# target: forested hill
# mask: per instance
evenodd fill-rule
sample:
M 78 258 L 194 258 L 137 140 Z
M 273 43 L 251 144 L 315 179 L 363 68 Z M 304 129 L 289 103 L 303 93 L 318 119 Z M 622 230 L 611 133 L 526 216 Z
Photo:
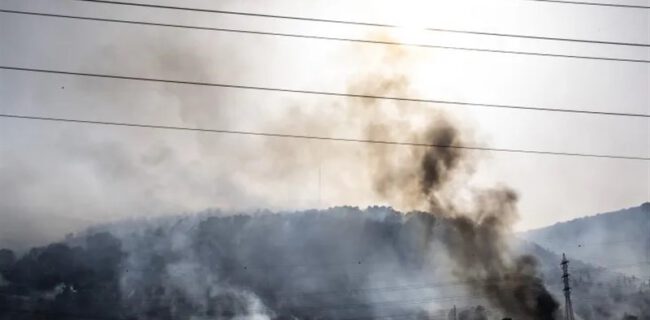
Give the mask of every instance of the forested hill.
M 556 253 L 566 253 L 572 260 L 579 260 L 617 272 L 640 276 L 646 278 L 650 277 L 650 229 L 650 203 L 647 202 L 639 206 L 595 215 L 555 224 L 551 226 L 526 232 L 521 234 L 522 238 L 536 243 Z

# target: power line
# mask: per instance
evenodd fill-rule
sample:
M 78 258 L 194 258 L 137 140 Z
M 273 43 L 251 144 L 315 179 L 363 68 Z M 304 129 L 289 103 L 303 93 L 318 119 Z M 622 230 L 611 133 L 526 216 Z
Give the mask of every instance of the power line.
M 650 118 L 650 114 L 611 112 L 604 111 L 586 110 L 555 108 L 539 107 L 519 105 L 492 104 L 446 100 L 416 98 L 374 95 L 366 94 L 356 94 L 326 91 L 305 90 L 274 87 L 269 87 L 242 85 L 208 82 L 164 79 L 141 77 L 104 74 L 75 72 L 68 71 L 7 66 L 0 66 L 0 69 L 29 72 L 103 78 L 139 81 L 165 83 L 202 86 L 217 87 L 236 89 L 278 92 L 340 97 L 367 99 L 375 99 L 406 102 L 427 103 L 434 103 L 463 106 L 494 108 L 501 108 L 534 111 L 557 112 L 598 115 Z M 649 158 L 629 157 L 627 158 L 647 160 Z
M 529 1 L 542 2 L 560 4 L 584 5 L 596 6 L 613 7 L 619 8 L 640 9 L 650 9 L 650 6 L 636 5 L 620 4 L 606 3 L 592 2 L 574 1 L 552 0 L 522 0 L 525 1 Z M 80 0 L 83 1 L 85 0 Z
M 343 318 L 340 320 L 366 320 L 392 318 L 390 319 L 397 318 L 408 318 L 421 319 L 422 313 L 414 312 L 409 313 L 392 314 L 382 315 L 374 315 L 371 317 L 361 317 Z M 428 320 L 448 320 L 444 317 L 432 317 L 429 315 L 425 318 Z M 449 311 L 445 309 L 437 310 L 437 312 L 444 311 Z
M 291 289 L 285 289 L 274 293 L 279 297 L 306 297 L 336 295 L 352 295 L 380 293 L 382 294 L 390 292 L 403 291 L 409 291 L 430 290 L 435 288 L 454 287 L 473 285 L 480 285 L 501 284 L 505 286 L 515 286 L 519 283 L 517 279 L 500 278 L 502 279 L 477 279 L 455 280 L 428 282 L 422 282 L 420 281 L 406 284 L 363 287 L 351 289 L 316 291 L 307 290 L 295 288 Z M 325 280 L 324 278 L 314 277 L 311 273 L 308 278 L 294 275 L 290 276 L 293 279 L 310 280 Z M 146 268 L 128 268 L 127 272 L 133 270 L 141 272 L 146 272 L 152 268 L 144 267 Z M 344 274 L 350 275 L 349 271 L 336 273 L 330 272 L 330 276 L 340 276 Z M 191 273 L 193 271 L 176 271 L 173 273 L 182 274 Z M 392 275 L 398 271 L 404 271 L 404 268 L 399 270 L 388 270 Z M 372 271 L 373 276 L 378 274 L 387 273 Z M 595 270 L 596 266 L 592 268 L 585 268 L 585 270 Z M 360 270 L 367 274 L 368 270 Z
M 608 246 L 617 245 L 623 243 L 638 243 L 640 240 L 627 239 L 622 240 L 618 240 L 602 242 L 596 242 L 592 243 L 578 240 L 569 247 L 572 248 L 583 248 L 588 247 L 592 248 L 595 247 Z M 562 246 L 566 247 L 566 243 L 551 242 L 551 246 Z M 598 255 L 601 256 L 603 255 Z
M 642 267 L 650 265 L 650 261 L 646 262 L 633 263 L 629 264 L 614 265 L 606 266 L 599 265 L 588 261 L 584 261 L 579 259 L 575 259 L 580 261 L 584 264 L 590 265 L 590 267 L 584 267 L 573 269 L 573 273 L 580 272 L 614 272 L 611 270 L 630 269 L 636 267 Z
M 626 269 L 634 267 L 638 267 L 643 266 L 650 265 L 650 261 L 644 261 L 646 262 L 641 261 L 643 262 L 638 262 L 626 264 L 612 265 L 601 265 L 597 263 L 591 263 L 593 266 L 594 264 L 596 268 L 613 269 Z
M 377 287 L 368 287 L 356 289 L 329 290 L 327 291 L 305 291 L 291 290 L 275 291 L 277 297 L 289 298 L 296 297 L 311 297 L 315 296 L 342 295 L 350 295 L 352 296 L 365 293 L 384 294 L 389 292 L 402 291 L 406 291 L 427 290 L 437 288 L 460 286 L 464 286 L 474 284 L 500 284 L 516 286 L 519 281 L 512 279 L 486 279 L 482 280 L 462 280 L 446 281 L 426 283 L 419 283 L 415 284 Z M 439 299 L 459 298 L 443 296 L 434 298 Z M 139 271 L 149 270 L 151 268 L 144 268 Z M 312 307 L 308 306 L 305 308 L 315 308 L 316 306 Z M 181 275 L 189 272 L 180 272 Z M 82 291 L 84 289 L 76 289 Z
M 628 239 L 624 240 L 619 240 L 603 242 L 595 243 L 586 243 L 578 242 L 577 247 L 581 248 L 585 247 L 604 246 L 608 246 L 615 245 L 623 243 L 634 243 L 639 242 L 639 240 Z
M 518 281 L 511 279 L 497 279 L 471 280 L 455 280 L 431 282 L 420 282 L 407 284 L 364 287 L 353 289 L 330 290 L 324 291 L 311 291 L 296 289 L 287 289 L 275 292 L 276 295 L 282 297 L 304 297 L 317 296 L 340 295 L 355 295 L 367 293 L 382 293 L 400 291 L 408 291 L 427 290 L 437 288 L 463 286 L 475 284 L 494 284 L 498 283 L 507 284 L 516 284 Z M 300 279 L 317 280 L 322 278 L 310 277 L 314 275 L 312 273 L 309 277 L 303 277 L 292 275 L 292 279 Z M 152 268 L 141 268 L 137 269 L 129 268 L 126 272 L 133 270 L 141 272 L 146 272 Z M 192 273 L 192 271 L 177 271 L 174 273 L 183 274 Z M 398 271 L 403 271 L 403 269 L 398 270 L 390 270 L 390 274 L 394 274 Z M 386 272 L 375 272 L 371 275 L 381 274 Z M 330 272 L 332 276 L 341 275 Z M 368 270 L 360 270 L 367 274 Z M 351 273 L 345 272 L 349 275 Z
M 0 314 L 4 312 L 16 314 L 27 314 L 45 316 L 49 316 L 64 317 L 68 319 L 72 318 L 73 319 L 78 319 L 107 320 L 123 320 L 120 318 L 106 317 L 102 316 L 92 315 L 86 315 L 73 313 L 50 311 L 33 310 L 23 309 L 14 309 L 10 308 L 6 309 L 3 308 L 0 312 Z
M 147 22 L 131 20 L 100 18 L 43 13 L 35 12 L 12 10 L 0 9 L 0 12 L 27 15 L 91 21 L 95 21 L 117 23 L 163 27 L 168 27 L 223 32 L 260 35 L 285 37 L 306 39 L 348 42 L 383 45 L 407 46 L 424 48 L 450 50 L 460 50 L 465 51 L 523 55 L 546 57 L 565 58 L 621 62 L 644 63 L 650 63 L 650 60 L 644 59 L 637 59 L 617 58 L 593 56 L 573 55 L 520 51 L 488 49 L 465 47 L 433 45 L 417 43 L 407 43 L 377 40 L 370 40 L 350 38 L 319 36 L 285 33 L 222 28 L 202 27 L 176 24 Z
M 5 309 L 4 312 L 18 314 L 29 314 L 33 315 L 54 316 L 65 316 L 66 318 L 79 319 L 107 320 L 121 320 L 121 318 L 109 318 L 103 317 L 99 318 L 96 316 L 88 316 L 84 315 L 67 313 L 42 311 L 22 309 Z M 415 317 L 421 314 L 419 313 L 402 313 L 400 314 L 396 314 L 384 315 L 369 317 L 360 317 L 344 318 L 341 320 L 365 320 L 391 318 L 396 318 Z M 430 317 L 426 319 L 435 320 L 446 320 L 443 318 L 430 318 Z
M 389 145 L 396 145 L 435 148 L 447 148 L 486 151 L 531 154 L 537 154 L 563 156 L 588 157 L 648 161 L 650 158 L 646 157 L 640 157 L 602 154 L 574 153 L 534 150 L 516 149 L 496 148 L 473 146 L 451 145 L 443 145 L 412 142 L 406 142 L 382 140 L 346 138 L 276 133 L 219 129 L 198 128 L 149 124 L 119 122 L 99 121 L 76 119 L 36 116 L 13 114 L 0 114 L 0 117 L 5 118 L 50 121 L 73 123 L 79 123 L 97 125 L 132 127 L 155 129 L 160 129 L 212 133 L 257 136 L 327 141 L 333 141 L 363 143 Z
M 405 299 L 367 302 L 340 304 L 324 305 L 314 305 L 289 307 L 290 309 L 299 310 L 341 309 L 358 309 L 378 307 L 382 307 L 388 305 L 395 305 L 399 306 L 404 305 L 423 304 L 433 302 L 444 302 L 460 300 L 473 301 L 478 301 L 484 298 L 476 295 L 463 295 L 461 296 L 436 296 L 417 299 Z M 48 314 L 52 315 L 56 314 L 64 316 L 70 316 L 75 317 L 84 315 L 71 314 L 67 313 L 51 312 L 38 310 L 15 309 L 11 311 L 22 312 L 30 312 L 38 314 Z M 0 296 L 20 298 L 24 296 L 0 292 Z M 99 318 L 93 317 L 88 317 L 91 319 L 101 319 L 108 320 L 113 319 L 104 317 Z M 110 301 L 105 301 L 100 304 L 106 304 L 111 303 Z M 150 301 L 150 299 L 145 299 L 145 301 Z
M 367 308 L 377 306 L 384 306 L 387 304 L 422 304 L 437 301 L 469 300 L 477 300 L 482 298 L 473 295 L 465 296 L 437 296 L 424 298 L 417 300 L 411 299 L 380 301 L 350 304 L 340 304 L 325 306 L 318 305 L 310 306 L 304 306 L 292 308 L 293 309 L 348 309 Z M 448 282 L 451 283 L 463 283 L 467 284 L 473 282 L 478 283 L 485 282 L 481 280 L 474 281 L 462 281 Z M 493 282 L 495 283 L 505 281 L 503 280 L 493 281 L 485 280 L 486 283 Z M 376 288 L 373 290 L 384 290 L 387 288 Z M 587 270 L 587 268 L 582 269 L 577 269 L 573 272 L 584 270 Z M 349 291 L 341 291 L 338 293 L 349 293 Z M 0 293 L 0 295 L 8 295 L 6 294 Z M 361 291 L 366 291 L 362 289 Z
M 330 295 L 334 294 L 339 295 L 354 295 L 364 293 L 375 293 L 373 292 L 383 293 L 399 291 L 407 291 L 428 290 L 436 288 L 451 287 L 474 285 L 502 284 L 505 286 L 516 286 L 519 281 L 512 279 L 486 279 L 480 280 L 455 280 L 425 283 L 420 282 L 416 284 L 401 285 L 377 287 L 370 287 L 346 290 L 314 291 L 294 291 L 278 292 L 278 295 L 283 296 L 307 296 Z
M 269 14 L 246 12 L 208 9 L 162 5 L 117 1 L 95 0 L 74 0 L 72 1 L 89 2 L 116 5 L 141 7 L 161 9 L 175 10 L 232 15 L 278 19 L 337 24 L 354 25 L 359 26 L 389 28 L 403 28 L 398 25 L 385 23 L 356 21 L 295 16 Z M 607 41 L 554 37 L 514 34 L 451 29 L 426 27 L 421 30 L 437 32 L 463 34 L 503 37 L 543 40 L 573 42 L 597 44 L 650 47 L 650 44 L 642 43 Z
M 307 310 L 334 309 L 338 310 L 343 309 L 357 309 L 383 307 L 383 306 L 396 304 L 397 306 L 408 305 L 414 305 L 425 304 L 433 302 L 444 302 L 460 300 L 473 301 L 479 301 L 481 298 L 474 296 L 449 296 L 445 297 L 434 297 L 419 299 L 417 300 L 413 299 L 393 300 L 363 303 L 349 304 L 340 304 L 325 306 L 316 305 L 312 306 L 288 307 L 288 309 L 299 310 Z M 118 318 L 105 317 L 89 316 L 80 314 L 39 310 L 17 309 L 7 309 L 6 311 L 13 313 L 26 313 L 42 315 L 52 315 L 70 317 L 80 319 L 115 320 Z M 401 314 L 399 315 L 391 315 L 381 316 L 377 318 L 396 317 L 404 317 L 408 314 Z M 356 317 L 352 318 L 344 318 L 348 320 L 357 319 L 367 319 L 364 317 Z M 0 293 L 0 296 L 9 296 L 5 294 Z M 105 303 L 109 303 L 107 300 Z
M 370 308 L 380 306 L 384 306 L 387 304 L 395 304 L 400 305 L 409 304 L 423 304 L 433 302 L 444 302 L 460 300 L 478 300 L 483 298 L 473 296 L 464 295 L 466 296 L 458 296 L 436 297 L 425 298 L 416 300 L 411 299 L 380 301 L 369 303 L 347 304 L 338 305 L 322 306 L 303 306 L 295 308 L 297 309 L 304 309 L 308 310 L 313 309 L 347 309 Z

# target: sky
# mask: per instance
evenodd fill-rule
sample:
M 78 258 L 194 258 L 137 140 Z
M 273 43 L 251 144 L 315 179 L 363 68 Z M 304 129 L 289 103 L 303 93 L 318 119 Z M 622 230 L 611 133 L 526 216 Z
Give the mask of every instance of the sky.
M 363 145 L 346 142 L 326 142 L 7 119 L 0 119 L 0 245 L 38 244 L 97 223 L 131 218 L 197 212 L 208 208 L 292 210 L 347 205 L 394 205 L 374 194 L 368 174 L 368 151 Z M 121 24 L 0 13 L 0 65 L 7 66 L 321 91 L 349 92 L 359 80 L 377 77 L 404 77 L 408 84 L 405 95 L 417 98 L 645 114 L 650 114 L 650 64 L 409 47 L 389 48 L 382 45 Z M 559 4 L 520 0 L 462 1 L 206 1 L 155 1 L 159 4 L 213 9 L 394 24 L 401 28 L 381 28 L 121 6 L 61 0 L 2 0 L 3 9 L 333 37 L 345 37 L 493 49 L 650 60 L 650 48 L 521 39 L 424 31 L 426 27 L 624 42 L 650 43 L 650 10 Z M 354 138 L 363 138 L 359 128 L 364 118 L 356 113 L 357 99 L 94 78 L 0 70 L 0 113 L 94 120 Z M 650 199 L 650 163 L 646 161 L 473 151 L 478 159 L 470 185 L 476 188 L 506 184 L 518 192 L 520 217 L 516 230 L 536 228 L 577 217 L 639 205 Z M 398 109 L 389 102 L 376 104 L 383 112 L 374 115 L 383 125 L 421 125 L 441 114 L 453 119 L 477 145 L 501 148 L 650 157 L 650 119 L 642 118 L 470 107 L 425 103 L 401 103 Z M 395 147 L 396 156 L 408 147 Z M 642 0 L 625 2 L 646 5 Z

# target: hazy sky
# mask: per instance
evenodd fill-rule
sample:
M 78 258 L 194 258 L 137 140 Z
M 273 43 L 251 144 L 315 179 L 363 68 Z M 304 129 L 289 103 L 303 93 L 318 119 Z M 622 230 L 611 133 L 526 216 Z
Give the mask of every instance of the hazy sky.
M 72 20 L 0 13 L 0 65 L 311 90 L 346 92 L 357 79 L 383 75 L 407 75 L 409 96 L 433 99 L 650 114 L 650 64 L 573 59 L 421 48 L 402 48 L 397 64 L 390 59 L 391 49 L 386 46 Z M 385 204 L 373 194 L 366 171 L 364 147 L 353 143 L 321 142 L 193 133 L 5 119 L 0 119 L 0 244 L 47 240 L 99 221 L 201 210 L 210 207 L 292 209 L 335 206 Z M 402 29 L 385 29 L 98 4 L 59 0 L 2 0 L 0 8 L 7 9 L 337 37 L 383 38 L 443 45 L 641 59 L 650 59 L 649 48 L 572 43 L 426 32 L 417 27 L 433 27 L 612 41 L 650 43 L 650 10 L 545 3 L 519 0 L 461 1 L 154 1 L 159 4 L 347 20 L 382 22 L 404 25 Z M 361 137 L 357 118 L 348 116 L 357 101 L 342 98 L 77 77 L 0 70 L 0 112 L 30 115 L 344 137 Z M 481 152 L 472 186 L 509 185 L 520 193 L 521 220 L 517 229 L 533 228 L 584 215 L 638 205 L 650 198 L 650 162 L 642 161 Z M 411 103 L 401 106 L 406 110 L 381 119 L 382 123 L 410 121 L 416 125 L 442 112 L 452 117 L 482 146 L 650 157 L 650 123 L 649 119 Z

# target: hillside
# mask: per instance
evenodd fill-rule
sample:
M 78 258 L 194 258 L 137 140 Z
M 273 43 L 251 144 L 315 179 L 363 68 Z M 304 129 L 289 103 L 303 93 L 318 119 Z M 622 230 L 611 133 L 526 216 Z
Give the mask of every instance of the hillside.
M 500 287 L 504 299 L 542 303 L 557 308 L 562 296 L 558 255 L 530 242 L 517 243 L 511 267 L 501 268 L 497 277 L 483 278 L 482 260 L 498 268 L 493 255 L 506 254 L 507 250 L 483 256 L 472 267 L 474 278 L 459 278 L 457 261 L 451 256 L 462 255 L 455 244 L 468 229 L 458 229 L 452 219 L 416 212 L 403 214 L 387 207 L 375 207 L 365 210 L 349 207 L 340 207 L 326 210 L 289 213 L 226 214 L 222 212 L 121 222 L 93 228 L 82 234 L 68 237 L 65 241 L 31 249 L 24 256 L 17 256 L 9 250 L 0 250 L 0 319 L 26 320 L 41 316 L 51 319 L 71 319 L 100 315 L 106 319 L 144 319 L 367 319 L 384 318 L 429 319 L 445 319 L 454 306 L 458 307 L 459 319 L 502 319 L 505 314 L 495 308 L 493 289 Z M 635 279 L 622 278 L 576 261 L 572 263 L 573 270 L 581 270 L 573 280 L 577 312 L 582 320 L 621 319 L 627 314 L 650 320 L 650 304 L 647 285 Z M 555 316 L 550 318 L 536 317 L 531 319 L 561 319 Z
M 555 253 L 566 253 L 572 260 L 580 260 L 612 271 L 646 278 L 650 277 L 650 223 L 650 203 L 646 203 L 639 206 L 595 215 L 555 224 L 551 226 L 526 232 L 520 235 L 524 239 L 534 242 Z

